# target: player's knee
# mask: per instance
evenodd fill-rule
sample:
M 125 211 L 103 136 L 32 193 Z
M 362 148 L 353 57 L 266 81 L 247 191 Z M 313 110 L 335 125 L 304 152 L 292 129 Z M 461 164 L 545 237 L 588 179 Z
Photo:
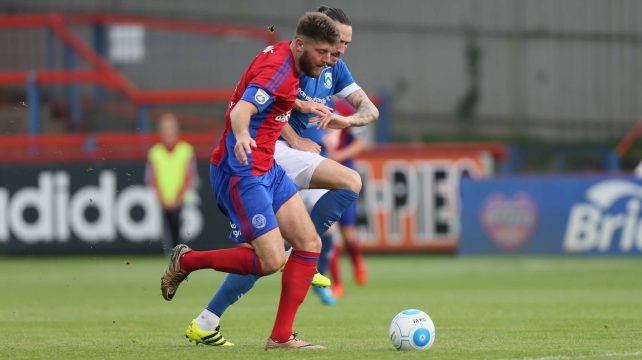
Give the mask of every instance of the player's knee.
M 347 185 L 347 189 L 355 192 L 358 193 L 361 191 L 362 185 L 362 181 L 360 175 L 355 171 L 351 169 L 350 172 L 350 176 L 346 178 L 348 179 Z
M 352 191 L 358 193 L 360 192 L 362 185 L 361 178 L 359 174 L 355 170 L 347 168 L 343 168 L 341 172 L 334 178 L 332 186 L 329 188 L 334 189 L 343 189 Z
M 261 260 L 262 270 L 262 275 L 269 275 L 274 273 L 278 271 L 281 267 L 285 261 L 285 257 L 284 253 L 279 255 L 274 255 Z
M 321 238 L 315 233 L 314 233 L 301 237 L 297 239 L 292 239 L 291 243 L 294 249 L 298 250 L 314 252 L 320 252 L 321 248 Z
M 308 240 L 307 245 L 307 251 L 316 252 L 320 253 L 322 246 L 321 238 L 318 235 L 314 234 L 315 236 Z

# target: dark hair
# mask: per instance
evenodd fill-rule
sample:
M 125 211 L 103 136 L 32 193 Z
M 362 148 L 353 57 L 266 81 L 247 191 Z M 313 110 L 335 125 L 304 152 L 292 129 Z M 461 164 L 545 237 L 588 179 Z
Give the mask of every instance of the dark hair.
M 352 24 L 347 14 L 343 10 L 339 8 L 322 5 L 316 11 L 327 15 L 333 20 L 338 22 L 342 24 L 352 26 Z
M 321 41 L 333 44 L 339 43 L 340 34 L 332 19 L 326 15 L 318 12 L 307 12 L 299 19 L 296 30 L 296 35 L 311 39 L 317 41 Z

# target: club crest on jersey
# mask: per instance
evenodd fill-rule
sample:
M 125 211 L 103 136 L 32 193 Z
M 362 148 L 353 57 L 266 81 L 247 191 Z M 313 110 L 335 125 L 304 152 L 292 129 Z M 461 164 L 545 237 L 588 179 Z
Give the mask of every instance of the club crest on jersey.
M 258 89 L 256 93 L 254 98 L 257 103 L 262 105 L 266 103 L 268 101 L 269 97 L 269 95 L 262 89 Z
M 327 89 L 331 89 L 332 85 L 332 73 L 328 71 L 328 72 L 325 73 L 324 78 L 324 85 Z
M 261 229 L 265 227 L 267 222 L 265 216 L 261 214 L 258 214 L 254 215 L 251 221 L 254 228 L 259 229 Z

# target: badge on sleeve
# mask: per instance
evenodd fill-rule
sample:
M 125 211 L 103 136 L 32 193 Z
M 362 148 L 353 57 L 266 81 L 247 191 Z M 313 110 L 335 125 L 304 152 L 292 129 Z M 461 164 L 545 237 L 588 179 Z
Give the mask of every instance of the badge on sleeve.
M 265 104 L 269 99 L 269 96 L 264 90 L 259 88 L 256 93 L 254 98 L 257 103 L 261 105 Z

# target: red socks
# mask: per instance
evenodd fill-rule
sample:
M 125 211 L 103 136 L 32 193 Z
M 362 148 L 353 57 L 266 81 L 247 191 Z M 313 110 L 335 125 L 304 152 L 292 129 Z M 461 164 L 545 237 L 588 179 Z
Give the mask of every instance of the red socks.
M 358 265 L 362 260 L 361 252 L 359 243 L 357 241 L 346 244 L 346 248 L 348 252 L 349 256 L 354 267 L 357 267 Z
M 278 342 L 288 341 L 293 332 L 293 323 L 299 307 L 305 298 L 316 270 L 319 253 L 297 250 L 293 250 L 282 273 L 282 286 L 279 305 L 271 339 Z M 262 275 L 261 265 L 258 258 L 252 249 L 244 247 L 236 247 L 236 248 L 206 251 L 192 251 L 185 254 L 180 261 L 181 270 L 188 273 L 196 270 L 210 268 L 215 270 L 229 273 Z
M 333 253 L 329 263 L 329 271 L 332 278 L 333 286 L 337 286 L 342 284 L 340 273 L 339 264 L 341 252 L 341 246 L 334 246 Z
M 309 289 L 313 277 L 316 272 L 316 267 L 320 253 L 297 250 L 293 250 L 283 271 L 282 278 L 282 286 L 279 305 L 273 331 L 272 329 L 271 339 L 277 342 L 285 342 L 292 336 L 294 319 L 300 305 L 305 298 Z
M 205 251 L 192 251 L 187 253 L 181 258 L 180 263 L 181 270 L 189 274 L 196 270 L 210 268 L 222 272 L 239 274 L 243 275 L 252 274 L 262 276 L 262 271 L 261 264 L 259 259 L 251 248 L 243 247 L 238 247 L 234 248 Z

